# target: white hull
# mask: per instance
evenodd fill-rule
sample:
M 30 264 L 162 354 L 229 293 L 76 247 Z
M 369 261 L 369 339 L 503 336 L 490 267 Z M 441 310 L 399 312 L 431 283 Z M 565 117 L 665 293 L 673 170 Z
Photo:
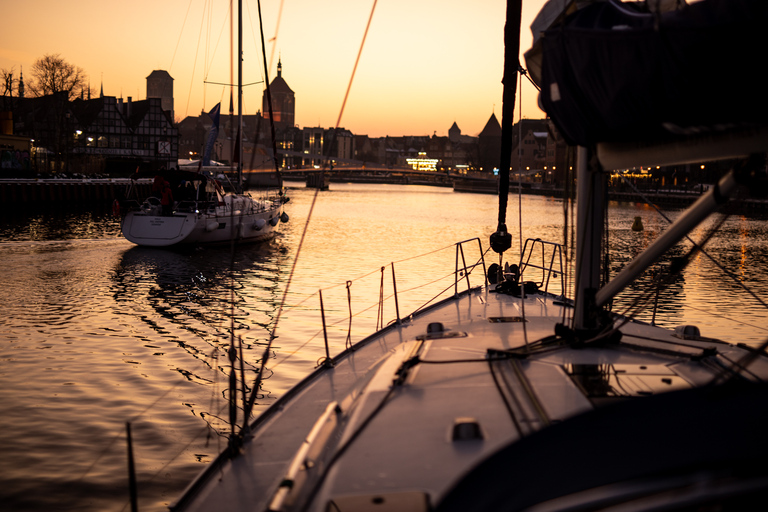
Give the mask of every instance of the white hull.
M 256 201 L 247 196 L 225 196 L 224 205 L 204 211 L 197 210 L 194 206 L 175 210 L 172 215 L 160 215 L 160 206 L 146 206 L 139 210 L 127 212 L 122 222 L 122 232 L 126 239 L 138 245 L 159 247 L 160 246 L 218 244 L 234 241 L 246 243 L 254 243 L 268 240 L 274 236 L 282 214 L 282 206 L 280 201 Z

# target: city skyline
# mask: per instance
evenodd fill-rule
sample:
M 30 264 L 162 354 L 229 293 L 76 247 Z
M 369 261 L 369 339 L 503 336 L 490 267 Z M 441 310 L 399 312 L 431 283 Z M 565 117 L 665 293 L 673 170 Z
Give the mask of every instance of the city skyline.
M 500 120 L 502 88 L 503 38 L 506 4 L 503 0 L 486 1 L 479 7 L 455 0 L 408 3 L 403 0 L 378 1 L 340 125 L 355 133 L 373 136 L 444 135 L 455 121 L 463 134 L 477 136 L 493 112 Z M 37 0 L 6 6 L 8 19 L 16 20 L 0 36 L 0 67 L 31 81 L 31 65 L 46 54 L 58 54 L 68 62 L 81 68 L 90 78 L 91 90 L 99 91 L 102 86 L 106 96 L 146 98 L 146 78 L 154 69 L 167 70 L 174 79 L 175 116 L 178 121 L 211 109 L 218 101 L 228 110 L 229 87 L 206 82 L 229 83 L 229 1 L 213 0 L 202 3 L 136 1 L 127 9 L 92 0 L 85 0 L 73 8 L 50 0 Z M 284 78 L 296 94 L 296 123 L 301 126 L 335 126 L 373 3 L 335 0 L 321 4 L 306 0 L 262 1 L 267 59 L 271 62 L 269 78 L 274 80 L 278 58 L 282 58 Z M 253 84 L 244 88 L 244 114 L 254 114 L 260 110 L 263 87 L 263 64 L 260 48 L 257 5 L 253 0 L 243 2 L 244 84 Z M 520 49 L 530 48 L 530 23 L 545 1 L 538 0 L 524 6 Z M 543 118 L 536 104 L 536 90 L 524 79 L 522 97 L 524 118 Z

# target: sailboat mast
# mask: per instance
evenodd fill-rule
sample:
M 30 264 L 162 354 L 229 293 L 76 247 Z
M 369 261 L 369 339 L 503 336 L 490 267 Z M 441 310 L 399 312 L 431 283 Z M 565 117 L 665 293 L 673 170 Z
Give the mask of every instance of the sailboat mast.
M 506 21 L 504 29 L 504 41 L 505 45 L 502 107 L 501 136 L 501 147 L 498 190 L 499 204 L 497 230 L 490 237 L 490 244 L 494 252 L 501 254 L 511 247 L 511 236 L 507 230 L 506 218 L 509 190 L 509 179 L 511 163 L 512 140 L 516 97 L 517 79 L 519 64 L 520 32 L 522 13 L 522 0 L 507 0 Z
M 237 177 L 239 186 L 242 192 L 243 182 L 242 170 L 243 152 L 243 146 L 242 142 L 243 138 L 243 122 L 242 103 L 243 99 L 242 82 L 242 62 L 243 58 L 242 47 L 242 0 L 238 0 L 238 53 L 237 57 L 238 61 L 238 129 L 238 139 L 237 143 L 238 151 Z

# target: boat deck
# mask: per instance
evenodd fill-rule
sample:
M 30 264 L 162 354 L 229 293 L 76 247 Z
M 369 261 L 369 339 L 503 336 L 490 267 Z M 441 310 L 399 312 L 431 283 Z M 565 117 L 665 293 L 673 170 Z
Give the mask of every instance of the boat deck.
M 281 481 L 291 480 L 294 496 L 319 493 L 319 502 L 358 509 L 384 496 L 394 508 L 425 509 L 438 502 L 456 480 L 494 451 L 548 425 L 555 424 L 604 403 L 701 385 L 745 354 L 741 349 L 713 340 L 680 340 L 669 331 L 631 322 L 623 326 L 622 344 L 575 349 L 561 344 L 533 344 L 534 340 L 550 339 L 569 306 L 551 296 L 536 294 L 524 299 L 477 289 L 439 304 L 404 324 L 392 326 L 362 342 L 336 360 L 335 367 L 320 369 L 256 420 L 252 439 L 245 443 L 242 455 L 225 462 L 188 495 L 197 495 L 194 503 L 178 503 L 185 510 L 208 510 L 226 502 L 230 510 L 246 504 L 249 510 L 267 510 Z M 291 463 L 314 426 L 315 430 L 300 460 L 299 474 L 290 474 Z M 302 480 L 323 469 L 330 468 L 321 484 L 302 485 Z M 768 377 L 768 364 L 761 360 L 751 371 Z M 428 333 L 428 324 L 441 323 L 443 328 Z M 525 356 L 526 338 L 531 345 Z

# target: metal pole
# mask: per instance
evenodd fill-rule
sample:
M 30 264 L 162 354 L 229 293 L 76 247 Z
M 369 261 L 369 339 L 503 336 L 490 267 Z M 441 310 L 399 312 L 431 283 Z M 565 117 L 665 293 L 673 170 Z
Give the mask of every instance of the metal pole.
M 397 292 L 395 273 L 394 265 L 395 264 L 391 263 L 392 271 L 393 282 L 394 296 L 396 312 L 396 318 L 397 324 L 401 323 L 399 312 L 399 308 Z
M 321 309 L 321 314 L 323 329 L 325 348 L 326 356 L 326 360 L 330 360 L 328 340 L 326 324 L 323 301 L 322 293 L 322 289 L 320 289 L 319 292 L 320 305 Z

